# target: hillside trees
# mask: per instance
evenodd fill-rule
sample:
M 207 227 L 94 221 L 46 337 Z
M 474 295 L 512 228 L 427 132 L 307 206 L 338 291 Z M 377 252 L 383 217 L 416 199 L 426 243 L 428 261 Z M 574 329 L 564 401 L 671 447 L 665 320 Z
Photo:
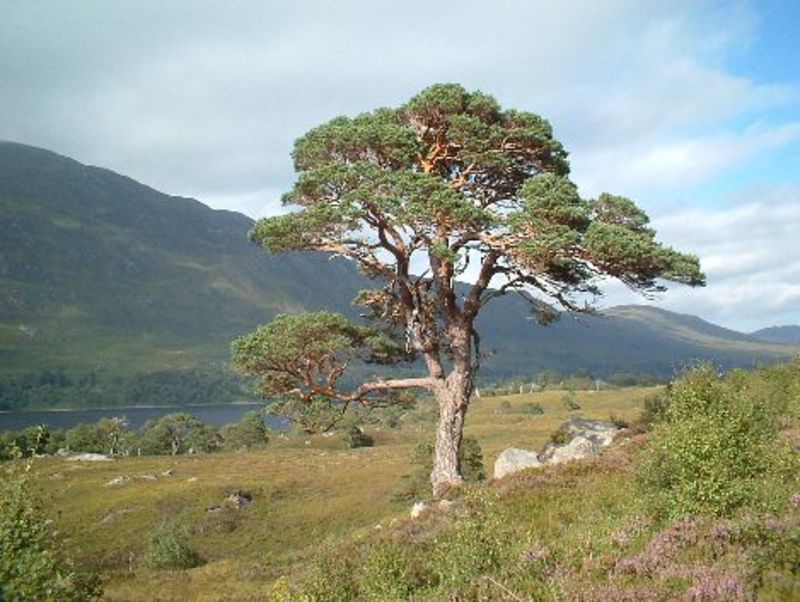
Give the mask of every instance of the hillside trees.
M 492 298 L 511 292 L 533 292 L 541 299 L 531 306 L 543 322 L 553 317 L 552 305 L 578 311 L 586 294 L 599 294 L 598 279 L 610 276 L 639 291 L 662 291 L 664 280 L 699 286 L 705 282 L 697 258 L 659 244 L 644 212 L 626 198 L 605 193 L 594 199 L 582 199 L 568 176 L 567 152 L 554 137 L 550 124 L 534 113 L 502 109 L 493 97 L 449 83 L 428 87 L 398 109 L 384 108 L 352 118 L 339 117 L 310 131 L 295 143 L 293 157 L 298 179 L 282 201 L 298 210 L 258 221 L 249 237 L 269 252 L 304 250 L 327 252 L 352 259 L 377 286 L 361 293 L 357 301 L 369 308 L 377 326 L 400 333 L 406 344 L 399 350 L 421 357 L 427 373 L 416 378 L 380 379 L 345 388 L 343 376 L 356 358 L 390 361 L 402 358 L 398 350 L 375 349 L 380 333 L 337 321 L 335 337 L 320 316 L 297 318 L 278 338 L 271 324 L 234 343 L 234 361 L 242 371 L 263 376 L 262 391 L 315 403 L 324 398 L 338 404 L 375 403 L 408 388 L 424 388 L 437 399 L 439 414 L 431 479 L 435 496 L 463 482 L 458 459 L 464 421 L 481 356 L 474 319 Z M 318 340 L 309 354 L 301 341 Z M 456 284 L 457 278 L 471 283 L 463 287 Z

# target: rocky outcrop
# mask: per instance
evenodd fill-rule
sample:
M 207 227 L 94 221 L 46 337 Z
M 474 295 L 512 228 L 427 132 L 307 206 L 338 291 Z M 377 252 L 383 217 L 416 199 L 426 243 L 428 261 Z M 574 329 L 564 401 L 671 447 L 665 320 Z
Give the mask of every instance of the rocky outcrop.
M 547 444 L 541 453 L 513 448 L 508 448 L 502 452 L 495 463 L 494 478 L 500 478 L 527 468 L 559 464 L 570 461 L 595 457 L 612 442 L 622 429 L 619 425 L 609 422 L 575 417 L 562 424 L 554 436 L 554 440 Z
M 538 467 L 542 465 L 537 452 L 514 448 L 507 448 L 498 457 L 495 463 L 494 470 L 494 478 L 498 479 L 513 473 L 527 468 Z

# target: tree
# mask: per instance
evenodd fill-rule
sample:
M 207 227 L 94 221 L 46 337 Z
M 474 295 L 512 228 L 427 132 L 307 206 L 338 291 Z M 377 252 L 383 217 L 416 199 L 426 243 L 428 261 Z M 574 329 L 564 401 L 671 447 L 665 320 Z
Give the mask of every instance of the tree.
M 232 449 L 245 448 L 253 448 L 264 446 L 268 441 L 268 435 L 266 426 L 260 412 L 254 411 L 248 411 L 243 416 L 239 423 L 231 424 L 224 426 L 221 431 L 225 446 Z
M 553 306 L 579 311 L 582 298 L 600 294 L 598 279 L 614 276 L 633 289 L 647 292 L 663 290 L 664 280 L 700 286 L 705 282 L 697 258 L 659 244 L 644 212 L 626 198 L 605 193 L 585 201 L 568 177 L 567 153 L 554 137 L 549 123 L 534 113 L 502 109 L 491 96 L 449 83 L 428 87 L 398 109 L 384 108 L 352 118 L 339 117 L 310 131 L 295 143 L 293 158 L 299 178 L 282 200 L 297 211 L 257 221 L 249 237 L 269 252 L 307 250 L 327 252 L 352 259 L 380 287 L 360 293 L 358 299 L 380 323 L 406 332 L 407 350 L 421 357 L 428 373 L 423 377 L 369 382 L 346 392 L 333 387 L 349 363 L 341 351 L 326 359 L 330 383 L 313 365 L 301 372 L 302 356 L 291 365 L 266 362 L 269 352 L 259 353 L 255 339 L 235 345 L 236 362 L 247 372 L 258 373 L 258 362 L 246 361 L 247 352 L 255 352 L 267 372 L 265 389 L 293 390 L 346 402 L 372 403 L 386 393 L 405 388 L 425 388 L 438 401 L 439 417 L 431 479 L 435 496 L 462 482 L 458 458 L 464 421 L 481 356 L 474 324 L 479 311 L 493 298 L 512 291 L 521 292 L 543 322 L 555 316 Z M 362 353 L 369 353 L 369 337 L 358 335 Z M 456 284 L 456 278 L 471 280 L 465 289 Z
M 141 444 L 147 453 L 176 455 L 194 451 L 209 451 L 215 448 L 218 443 L 215 432 L 212 428 L 194 416 L 184 413 L 172 413 L 153 421 L 149 421 L 145 426 Z
M 36 492 L 32 478 L 30 461 L 22 463 L 19 459 L 23 453 L 17 447 L 14 451 L 15 461 L 3 463 L 0 481 L 0 600 L 11 602 L 30 600 L 53 602 L 83 602 L 99 598 L 102 593 L 101 582 L 97 575 L 79 572 L 64 552 L 61 539 L 51 521 L 47 519 L 41 500 Z

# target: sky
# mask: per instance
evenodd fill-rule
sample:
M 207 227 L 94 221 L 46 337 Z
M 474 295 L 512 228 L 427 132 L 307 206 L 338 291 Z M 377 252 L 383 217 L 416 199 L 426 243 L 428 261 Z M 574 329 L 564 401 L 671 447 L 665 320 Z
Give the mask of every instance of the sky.
M 650 214 L 662 242 L 698 255 L 709 279 L 705 289 L 674 288 L 654 299 L 644 299 L 612 284 L 601 304 L 650 303 L 743 331 L 779 324 L 800 323 L 800 1 L 710 1 L 701 0 L 443 1 L 216 1 L 0 0 L 0 138 L 43 147 L 90 164 L 110 168 L 168 193 L 194 197 L 215 208 L 237 210 L 256 218 L 282 211 L 278 198 L 294 181 L 290 155 L 293 141 L 311 128 L 338 115 L 352 115 L 382 106 L 397 106 L 431 83 L 453 82 L 494 95 L 504 107 L 536 112 L 547 118 L 570 153 L 573 179 L 587 198 L 606 191 L 631 197 Z

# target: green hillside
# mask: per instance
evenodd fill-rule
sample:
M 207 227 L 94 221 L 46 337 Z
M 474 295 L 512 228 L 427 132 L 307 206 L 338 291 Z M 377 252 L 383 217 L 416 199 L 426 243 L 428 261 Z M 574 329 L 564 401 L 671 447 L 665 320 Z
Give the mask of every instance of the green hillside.
M 750 334 L 754 337 L 761 340 L 787 344 L 800 345 L 800 326 L 794 325 L 789 325 L 785 326 L 775 326 L 761 329 Z
M 51 152 L 16 143 L 0 142 L 0 402 L 7 407 L 171 402 L 184 399 L 199 402 L 228 401 L 244 394 L 227 368 L 230 340 L 279 313 L 325 308 L 355 314 L 350 301 L 366 282 L 347 261 L 311 254 L 268 256 L 246 239 L 253 221 L 239 213 L 212 210 L 196 200 L 166 195 L 112 171 L 84 165 Z M 700 319 L 644 307 L 617 308 L 599 316 L 568 317 L 544 329 L 530 319 L 529 304 L 515 296 L 494 301 L 478 321 L 485 353 L 482 378 L 528 377 L 548 367 L 566 372 L 587 368 L 602 376 L 621 371 L 669 375 L 697 358 L 711 358 L 725 366 L 746 365 L 788 357 L 795 350 L 789 346 L 762 341 L 705 323 Z

